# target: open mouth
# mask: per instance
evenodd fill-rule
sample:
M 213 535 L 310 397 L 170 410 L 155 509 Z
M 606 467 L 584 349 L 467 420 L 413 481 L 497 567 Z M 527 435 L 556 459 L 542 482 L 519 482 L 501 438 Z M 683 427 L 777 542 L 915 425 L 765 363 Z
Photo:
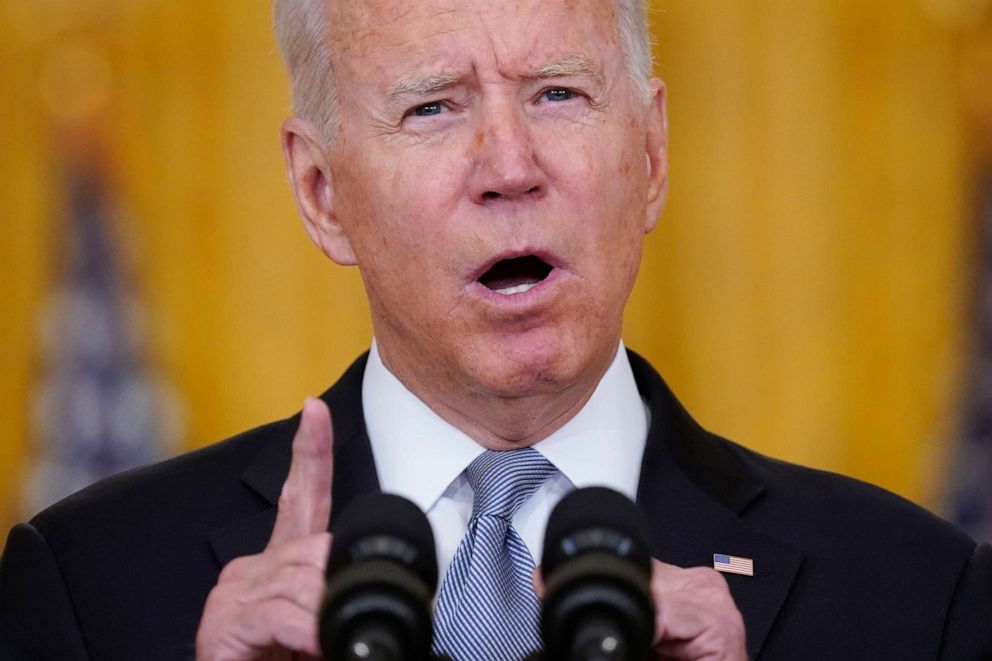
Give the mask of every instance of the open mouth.
M 491 290 L 504 295 L 512 295 L 526 292 L 547 278 L 554 268 L 534 254 L 520 257 L 500 260 L 478 278 L 478 282 Z

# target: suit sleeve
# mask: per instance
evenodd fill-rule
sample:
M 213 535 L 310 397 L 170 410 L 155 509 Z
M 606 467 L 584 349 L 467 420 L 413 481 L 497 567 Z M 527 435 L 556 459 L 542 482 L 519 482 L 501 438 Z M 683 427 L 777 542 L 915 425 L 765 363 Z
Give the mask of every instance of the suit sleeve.
M 38 529 L 29 524 L 18 524 L 10 531 L 0 564 L 0 654 L 5 658 L 45 661 L 84 660 L 88 658 L 72 603 L 55 557 L 46 539 Z
M 976 661 L 992 659 L 992 545 L 979 543 L 961 575 L 945 624 L 940 658 L 944 660 Z

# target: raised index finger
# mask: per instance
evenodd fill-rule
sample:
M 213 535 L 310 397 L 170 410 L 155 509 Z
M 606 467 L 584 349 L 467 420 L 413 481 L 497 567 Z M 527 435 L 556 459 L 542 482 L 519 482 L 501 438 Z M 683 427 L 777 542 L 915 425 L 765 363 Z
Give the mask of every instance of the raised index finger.
M 299 426 L 293 440 L 291 465 L 279 499 L 275 524 L 268 544 L 269 548 L 305 536 L 326 531 L 331 508 L 331 491 L 333 467 L 332 447 L 333 441 L 329 408 L 321 399 L 309 398 L 304 403 Z

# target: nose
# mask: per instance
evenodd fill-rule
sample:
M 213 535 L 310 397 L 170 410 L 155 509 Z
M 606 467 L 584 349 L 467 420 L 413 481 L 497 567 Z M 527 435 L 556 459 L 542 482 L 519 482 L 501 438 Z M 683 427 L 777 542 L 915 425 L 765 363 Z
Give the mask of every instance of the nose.
M 528 198 L 535 198 L 544 193 L 546 186 L 546 179 L 537 155 L 528 123 L 523 110 L 510 103 L 492 102 L 480 115 L 473 145 L 473 170 L 470 186 L 470 195 L 476 203 L 487 204 L 503 200 L 518 200 Z

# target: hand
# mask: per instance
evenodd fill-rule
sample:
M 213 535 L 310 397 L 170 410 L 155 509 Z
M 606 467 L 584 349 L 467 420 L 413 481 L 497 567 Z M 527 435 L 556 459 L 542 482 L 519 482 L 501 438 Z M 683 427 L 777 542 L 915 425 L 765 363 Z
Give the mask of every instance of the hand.
M 651 589 L 656 609 L 654 648 L 660 659 L 731 661 L 746 661 L 745 630 L 742 617 L 731 595 L 725 578 L 715 570 L 705 567 L 698 567 L 686 569 L 652 560 L 652 574 Z
M 317 628 L 317 615 L 324 593 L 324 572 L 331 544 L 330 534 L 326 531 L 331 509 L 332 453 L 332 434 L 329 408 L 319 399 L 306 399 L 299 427 L 293 440 L 291 465 L 279 499 L 275 525 L 263 553 L 234 559 L 223 568 L 217 583 L 208 596 L 197 634 L 197 661 L 240 661 L 270 659 L 312 658 L 320 656 Z
M 704 567 L 685 569 L 652 559 L 652 577 L 650 588 L 656 609 L 654 647 L 658 659 L 692 661 L 746 661 L 745 630 L 742 617 L 731 595 L 725 578 L 715 570 Z M 538 596 L 543 598 L 545 588 L 541 568 L 536 567 L 532 576 L 533 587 Z

